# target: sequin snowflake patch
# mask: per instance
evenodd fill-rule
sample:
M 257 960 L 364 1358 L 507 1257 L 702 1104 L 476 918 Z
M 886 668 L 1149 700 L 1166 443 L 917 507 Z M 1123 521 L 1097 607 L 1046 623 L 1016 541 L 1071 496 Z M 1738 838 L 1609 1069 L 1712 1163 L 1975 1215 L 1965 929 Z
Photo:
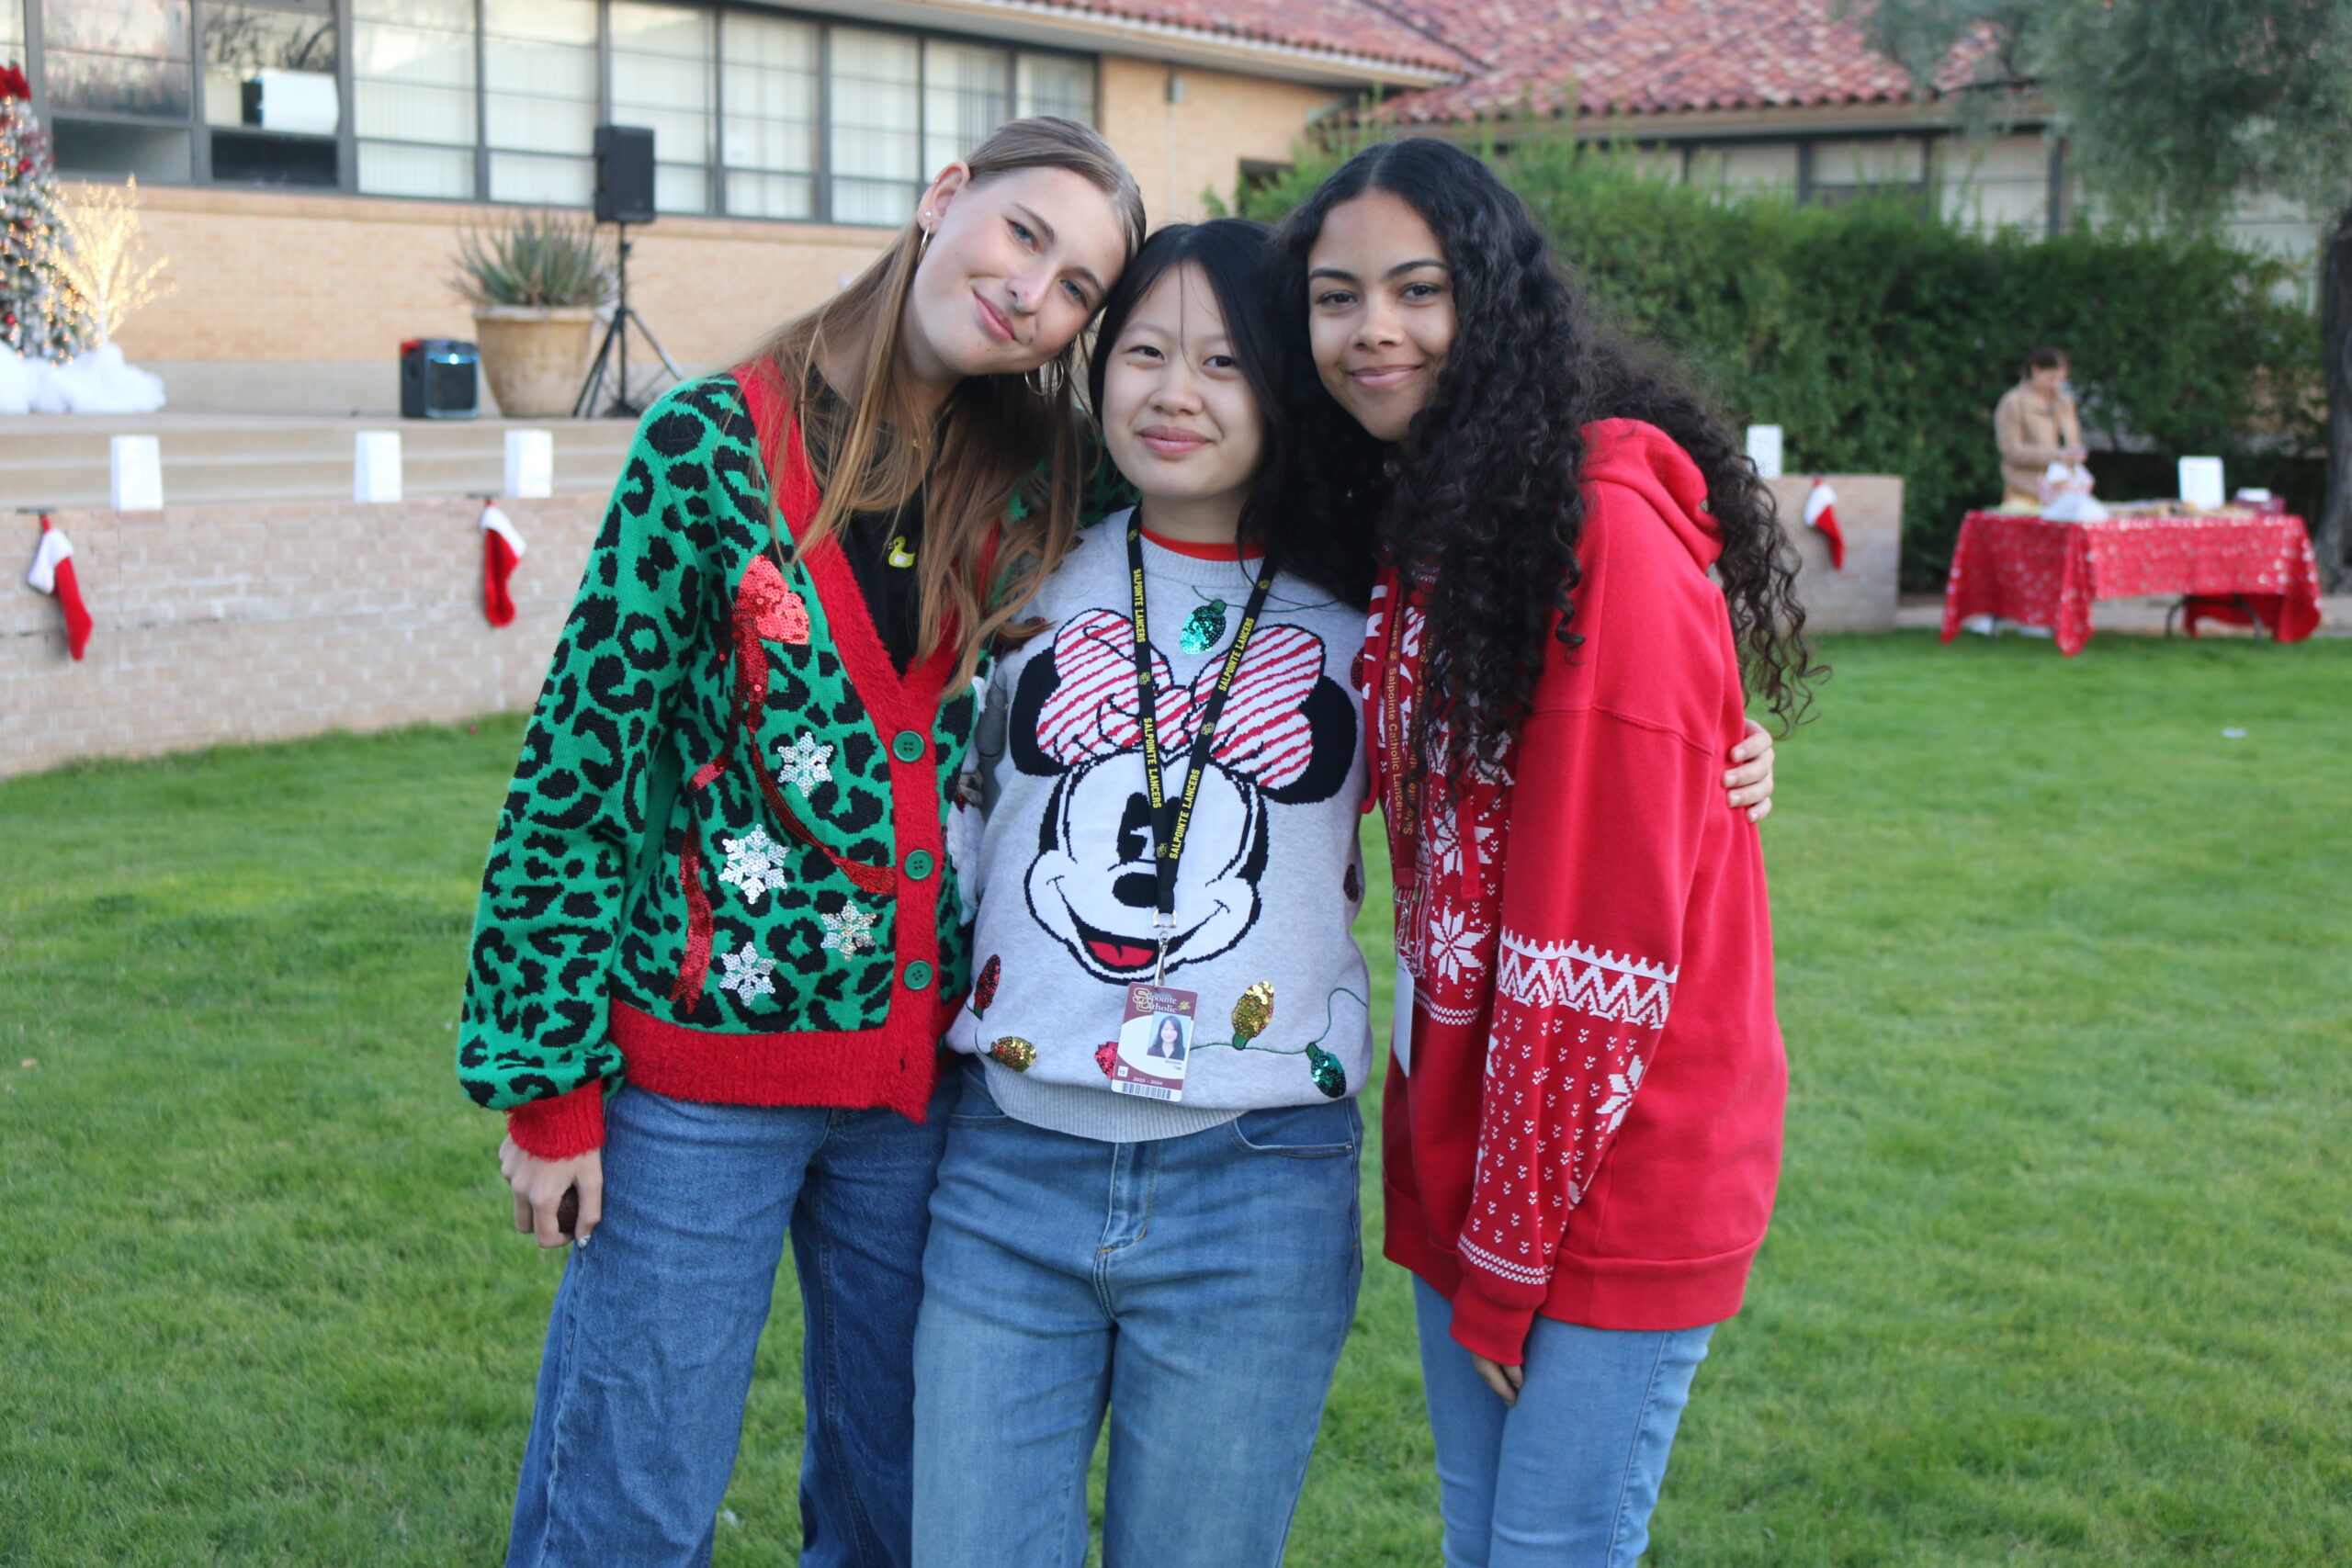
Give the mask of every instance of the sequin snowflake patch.
M 771 839 L 762 828 L 755 827 L 742 838 L 722 838 L 720 841 L 726 856 L 726 864 L 718 874 L 720 881 L 737 887 L 748 904 L 757 905 L 769 890 L 781 890 L 788 885 L 784 863 L 785 849 Z
M 778 747 L 779 767 L 776 777 L 779 784 L 798 789 L 805 797 L 820 783 L 831 781 L 831 763 L 834 748 L 805 733 Z
M 819 913 L 826 933 L 820 944 L 821 949 L 837 951 L 846 954 L 853 954 L 875 946 L 873 930 L 878 920 L 878 916 L 854 907 L 847 907 L 837 913 Z
M 762 958 L 749 942 L 737 952 L 718 954 L 722 971 L 720 988 L 734 992 L 740 1000 L 746 1001 L 756 996 L 773 996 L 775 987 L 771 976 L 776 961 Z

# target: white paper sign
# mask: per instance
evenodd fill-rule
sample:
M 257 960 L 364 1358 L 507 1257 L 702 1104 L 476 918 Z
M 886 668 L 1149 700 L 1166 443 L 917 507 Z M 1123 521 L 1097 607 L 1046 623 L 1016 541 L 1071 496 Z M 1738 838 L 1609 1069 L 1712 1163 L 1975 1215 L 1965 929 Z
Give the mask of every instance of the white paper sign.
M 110 440 L 110 493 L 112 509 L 119 511 L 154 511 L 164 507 L 159 438 L 153 435 L 118 435 Z
M 552 475 L 552 433 L 545 430 L 510 430 L 504 437 L 504 495 L 515 497 L 546 497 L 551 495 Z
M 2187 504 L 2200 508 L 2218 508 L 2224 503 L 2225 491 L 2222 459 L 2216 457 L 2184 457 L 2178 462 L 2180 497 Z
M 355 500 L 360 502 L 379 503 L 398 502 L 402 499 L 401 453 L 400 434 L 392 431 L 361 431 L 355 435 Z
M 1782 476 L 1782 427 L 1776 425 L 1751 425 L 1747 427 L 1746 437 L 1747 455 L 1754 465 L 1759 478 L 1777 479 Z

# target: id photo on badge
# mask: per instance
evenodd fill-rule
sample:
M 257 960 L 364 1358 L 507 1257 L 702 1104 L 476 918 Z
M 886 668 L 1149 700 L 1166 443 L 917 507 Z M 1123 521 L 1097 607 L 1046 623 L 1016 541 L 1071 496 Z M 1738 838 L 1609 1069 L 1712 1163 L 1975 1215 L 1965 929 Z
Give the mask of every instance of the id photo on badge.
M 1122 1058 L 1139 1071 L 1161 1077 L 1182 1077 L 1190 1055 L 1193 1020 L 1170 1012 L 1151 1012 L 1125 1020 L 1120 1031 L 1119 1053 Z

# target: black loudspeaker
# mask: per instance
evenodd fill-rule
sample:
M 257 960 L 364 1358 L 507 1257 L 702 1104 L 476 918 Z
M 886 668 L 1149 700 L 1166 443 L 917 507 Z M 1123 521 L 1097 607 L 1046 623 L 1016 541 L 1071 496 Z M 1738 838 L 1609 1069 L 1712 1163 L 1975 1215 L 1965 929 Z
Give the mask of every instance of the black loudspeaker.
M 596 221 L 638 224 L 651 223 L 656 216 L 654 202 L 655 174 L 654 132 L 650 129 L 602 124 L 594 130 L 594 145 L 595 164 L 594 215 Z
M 411 419 L 475 418 L 480 414 L 479 358 L 476 344 L 461 340 L 426 339 L 403 342 L 401 355 L 401 416 Z

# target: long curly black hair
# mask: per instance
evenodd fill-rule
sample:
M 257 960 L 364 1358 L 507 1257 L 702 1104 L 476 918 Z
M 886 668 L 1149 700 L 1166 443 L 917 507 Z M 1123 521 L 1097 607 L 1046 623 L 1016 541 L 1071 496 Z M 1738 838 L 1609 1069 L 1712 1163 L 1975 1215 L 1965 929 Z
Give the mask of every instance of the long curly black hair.
M 1783 734 L 1806 714 L 1810 683 L 1827 671 L 1812 662 L 1793 588 L 1794 557 L 1772 501 L 1730 427 L 1700 399 L 1598 324 L 1557 265 L 1522 203 L 1479 158 L 1443 140 L 1413 138 L 1374 144 L 1348 160 L 1279 226 L 1268 262 L 1290 362 L 1283 380 L 1293 401 L 1294 454 L 1283 485 L 1291 560 L 1320 559 L 1328 587 L 1360 597 L 1369 593 L 1374 539 L 1407 579 L 1426 585 L 1421 720 L 1444 719 L 1443 775 L 1456 778 L 1471 761 L 1495 761 L 1523 717 L 1554 638 L 1565 659 L 1584 640 L 1572 629 L 1583 523 L 1584 424 L 1625 417 L 1657 425 L 1691 457 L 1702 473 L 1724 548 L 1714 571 L 1724 592 L 1749 693 L 1769 706 Z M 1308 256 L 1331 209 L 1368 190 L 1388 191 L 1410 205 L 1435 232 L 1452 276 L 1458 326 L 1430 400 L 1396 445 L 1377 442 L 1321 386 L 1307 341 Z

